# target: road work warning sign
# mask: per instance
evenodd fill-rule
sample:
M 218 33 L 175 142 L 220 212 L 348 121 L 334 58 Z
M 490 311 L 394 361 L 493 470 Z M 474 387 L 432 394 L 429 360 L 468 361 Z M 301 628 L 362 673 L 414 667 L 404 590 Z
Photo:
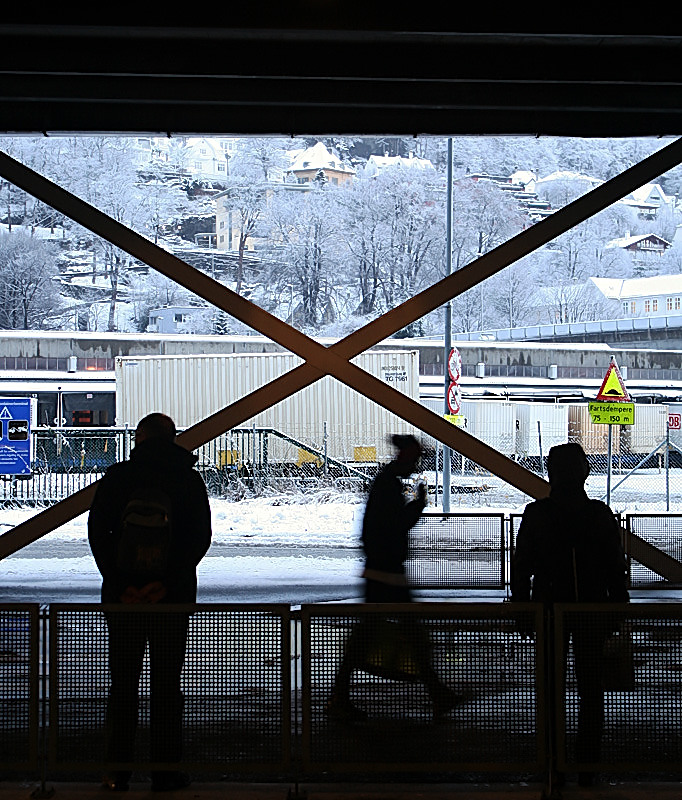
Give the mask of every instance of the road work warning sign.
M 614 358 L 612 358 L 598 394 L 596 400 L 589 403 L 589 412 L 593 423 L 597 424 L 618 425 L 634 425 L 634 405 L 626 388 L 622 377 Z

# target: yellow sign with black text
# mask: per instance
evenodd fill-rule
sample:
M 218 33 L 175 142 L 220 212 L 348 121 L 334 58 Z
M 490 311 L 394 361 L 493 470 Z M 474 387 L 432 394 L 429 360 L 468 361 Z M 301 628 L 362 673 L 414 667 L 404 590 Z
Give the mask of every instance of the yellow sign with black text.
M 614 402 L 592 401 L 588 405 L 590 415 L 593 423 L 597 424 L 618 425 L 634 425 L 634 403 L 618 401 Z

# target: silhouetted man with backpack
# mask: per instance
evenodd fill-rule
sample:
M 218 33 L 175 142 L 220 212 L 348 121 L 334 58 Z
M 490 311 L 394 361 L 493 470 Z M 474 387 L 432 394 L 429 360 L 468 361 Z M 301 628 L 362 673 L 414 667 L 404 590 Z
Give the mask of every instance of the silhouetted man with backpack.
M 133 745 L 138 715 L 138 688 L 145 650 L 149 646 L 151 695 L 150 712 L 151 762 L 177 763 L 181 760 L 183 699 L 179 683 L 186 649 L 189 614 L 182 612 L 145 613 L 141 607 L 159 604 L 191 604 L 196 602 L 197 583 L 196 568 L 211 544 L 210 508 L 204 482 L 193 468 L 197 458 L 175 443 L 176 430 L 172 418 L 156 412 L 139 421 L 130 460 L 112 465 L 100 482 L 91 507 L 88 523 L 90 547 L 103 579 L 101 598 L 103 604 L 125 604 L 136 609 L 132 613 L 108 612 L 110 688 L 107 715 L 108 740 L 107 759 L 113 765 L 133 761 Z M 189 777 L 176 769 L 152 772 L 152 790 L 163 791 L 181 788 L 189 784 Z M 103 783 L 113 791 L 127 791 L 131 770 L 114 767 Z

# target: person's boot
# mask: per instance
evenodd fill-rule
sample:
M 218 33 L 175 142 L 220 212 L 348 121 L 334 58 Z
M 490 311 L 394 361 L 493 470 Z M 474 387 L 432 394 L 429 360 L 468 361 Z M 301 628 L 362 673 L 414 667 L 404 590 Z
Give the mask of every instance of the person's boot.
M 124 792 L 129 790 L 129 783 L 131 775 L 130 771 L 120 771 L 114 771 L 107 775 L 105 775 L 102 781 L 102 786 L 114 792 Z
M 349 698 L 334 694 L 328 699 L 325 710 L 327 715 L 330 719 L 347 722 L 360 722 L 367 720 L 367 713 L 361 709 L 352 704 Z
M 433 714 L 434 720 L 440 719 L 446 715 L 455 708 L 463 703 L 465 699 L 464 695 L 453 690 L 447 687 L 443 686 L 432 696 L 433 708 Z

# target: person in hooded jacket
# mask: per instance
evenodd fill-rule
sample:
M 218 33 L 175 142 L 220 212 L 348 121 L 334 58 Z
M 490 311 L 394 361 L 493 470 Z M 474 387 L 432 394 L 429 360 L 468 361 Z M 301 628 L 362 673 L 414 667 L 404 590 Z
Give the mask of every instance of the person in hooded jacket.
M 549 496 L 526 505 L 518 532 L 511 572 L 511 592 L 513 602 L 537 601 L 545 604 L 548 614 L 555 603 L 628 603 L 627 572 L 620 528 L 609 506 L 601 501 L 588 498 L 584 486 L 590 470 L 587 457 L 579 443 L 566 443 L 551 448 L 546 462 L 550 487 Z M 602 678 L 602 657 L 604 642 L 610 627 L 599 615 L 593 618 L 582 615 L 566 629 L 566 651 L 569 634 L 573 643 L 574 664 L 579 700 L 578 727 L 576 756 L 579 762 L 598 762 L 604 717 Z M 593 772 L 581 772 L 578 781 L 587 786 L 593 782 Z M 554 668 L 552 641 L 548 641 L 550 660 L 547 668 L 550 676 Z
M 88 533 L 91 549 L 102 578 L 101 601 L 106 604 L 191 604 L 196 602 L 197 588 L 196 568 L 210 546 L 212 535 L 210 509 L 205 484 L 194 468 L 197 458 L 175 442 L 176 430 L 173 420 L 164 414 L 154 413 L 143 418 L 135 430 L 135 445 L 128 460 L 111 466 L 98 485 L 89 513 Z M 114 613 L 106 615 L 109 635 L 109 665 L 111 684 L 107 709 L 107 758 L 110 763 L 131 761 L 138 714 L 138 687 L 145 649 L 149 644 L 151 694 L 150 715 L 151 762 L 179 762 L 181 757 L 183 696 L 180 687 L 180 677 L 186 650 L 189 613 Z M 122 516 L 129 499 L 142 487 L 163 492 L 171 507 L 170 540 L 163 575 L 132 574 L 121 567 L 119 555 Z M 189 777 L 180 771 L 165 770 L 152 772 L 152 789 L 159 792 L 189 785 Z M 131 771 L 116 769 L 103 780 L 106 787 L 115 791 L 127 791 Z
M 365 557 L 363 575 L 365 582 L 365 603 L 409 603 L 413 600 L 406 576 L 405 563 L 408 557 L 410 531 L 417 523 L 426 505 L 426 491 L 423 484 L 419 484 L 415 498 L 406 501 L 402 480 L 414 473 L 421 454 L 421 447 L 415 436 L 396 434 L 391 440 L 396 450 L 395 457 L 380 470 L 371 487 L 364 513 L 361 538 Z M 351 703 L 350 687 L 353 670 L 366 667 L 368 648 L 380 637 L 381 622 L 370 617 L 351 632 L 336 678 L 332 694 L 327 704 L 327 714 L 333 718 L 349 721 L 361 721 L 366 718 L 365 712 Z M 408 614 L 399 622 L 405 641 L 410 644 L 418 673 L 431 698 L 434 718 L 442 717 L 462 701 L 462 696 L 445 685 L 433 667 L 428 633 L 414 616 Z

